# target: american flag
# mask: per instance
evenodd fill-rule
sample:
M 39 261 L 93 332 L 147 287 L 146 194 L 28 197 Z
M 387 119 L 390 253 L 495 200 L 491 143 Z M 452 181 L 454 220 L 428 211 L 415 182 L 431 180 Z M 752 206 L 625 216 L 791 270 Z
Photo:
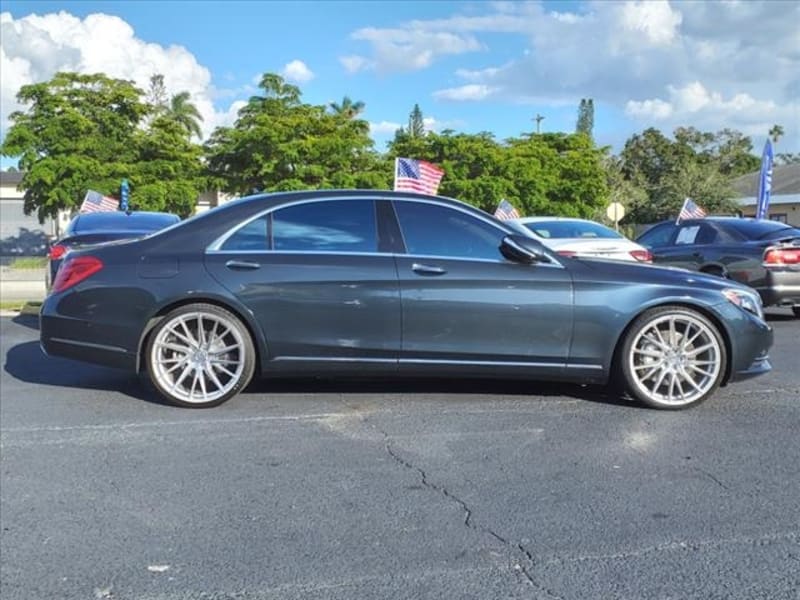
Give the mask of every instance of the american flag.
M 677 222 L 687 219 L 698 219 L 703 218 L 707 215 L 706 211 L 699 206 L 689 198 L 686 198 L 678 217 Z
M 113 198 L 105 196 L 93 190 L 88 190 L 82 203 L 79 212 L 84 213 L 99 212 L 114 211 L 118 209 L 118 201 Z
M 430 195 L 436 195 L 437 193 L 439 184 L 445 172 L 435 165 L 425 161 L 405 158 L 396 158 L 394 190 L 399 190 L 412 191 Z
M 506 200 L 504 198 L 499 204 L 494 214 L 495 217 L 501 220 L 505 220 L 516 219 L 520 218 L 520 214 L 514 206 Z

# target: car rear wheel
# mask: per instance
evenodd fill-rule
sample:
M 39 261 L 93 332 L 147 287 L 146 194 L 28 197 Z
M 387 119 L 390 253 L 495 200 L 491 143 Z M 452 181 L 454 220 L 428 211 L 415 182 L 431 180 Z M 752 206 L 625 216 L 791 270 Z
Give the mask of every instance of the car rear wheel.
M 635 320 L 624 339 L 620 357 L 622 372 L 628 391 L 634 398 L 651 407 L 672 410 L 687 408 L 700 403 L 709 397 L 719 386 L 724 376 L 726 361 L 726 350 L 724 342 L 716 326 L 707 318 L 699 312 L 679 306 L 665 306 L 648 310 Z
M 171 404 L 183 407 L 211 407 L 221 404 L 235 395 L 245 387 L 253 376 L 255 365 L 255 353 L 253 343 L 248 330 L 236 316 L 220 307 L 209 304 L 193 304 L 181 307 L 167 314 L 151 332 L 146 350 L 146 362 L 150 381 L 161 395 Z
M 800 318 L 800 305 L 796 305 L 792 307 L 792 311 L 793 311 L 795 317 Z

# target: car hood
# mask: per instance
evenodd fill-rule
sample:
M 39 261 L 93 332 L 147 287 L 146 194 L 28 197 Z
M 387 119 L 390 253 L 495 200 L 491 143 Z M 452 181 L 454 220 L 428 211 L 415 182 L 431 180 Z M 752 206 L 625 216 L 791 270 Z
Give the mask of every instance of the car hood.
M 725 289 L 735 288 L 753 292 L 752 288 L 731 280 L 684 269 L 676 267 L 660 266 L 645 263 L 587 259 L 577 257 L 569 260 L 579 268 L 573 270 L 573 275 L 580 280 L 592 279 L 598 277 L 620 281 L 628 281 L 640 283 L 683 287 L 700 288 L 719 291 Z

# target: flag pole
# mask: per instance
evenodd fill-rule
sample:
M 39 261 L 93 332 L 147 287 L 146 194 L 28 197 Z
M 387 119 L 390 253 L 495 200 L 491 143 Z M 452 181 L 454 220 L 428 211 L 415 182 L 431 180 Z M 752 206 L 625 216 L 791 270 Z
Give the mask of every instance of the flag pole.
M 680 222 L 680 216 L 683 211 L 686 207 L 689 197 L 685 198 L 684 202 L 680 210 L 677 218 L 675 223 L 677 226 Z
M 393 190 L 397 191 L 397 184 L 398 166 L 399 158 L 397 157 L 395 158 L 394 173 L 394 177 Z

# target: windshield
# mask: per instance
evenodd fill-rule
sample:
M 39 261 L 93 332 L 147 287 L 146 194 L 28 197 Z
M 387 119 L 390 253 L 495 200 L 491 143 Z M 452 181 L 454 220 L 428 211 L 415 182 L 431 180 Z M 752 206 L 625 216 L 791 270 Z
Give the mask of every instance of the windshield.
M 524 223 L 524 225 L 538 236 L 545 239 L 585 238 L 588 239 L 621 239 L 623 236 L 613 230 L 598 223 L 583 221 L 562 221 L 540 221 Z

